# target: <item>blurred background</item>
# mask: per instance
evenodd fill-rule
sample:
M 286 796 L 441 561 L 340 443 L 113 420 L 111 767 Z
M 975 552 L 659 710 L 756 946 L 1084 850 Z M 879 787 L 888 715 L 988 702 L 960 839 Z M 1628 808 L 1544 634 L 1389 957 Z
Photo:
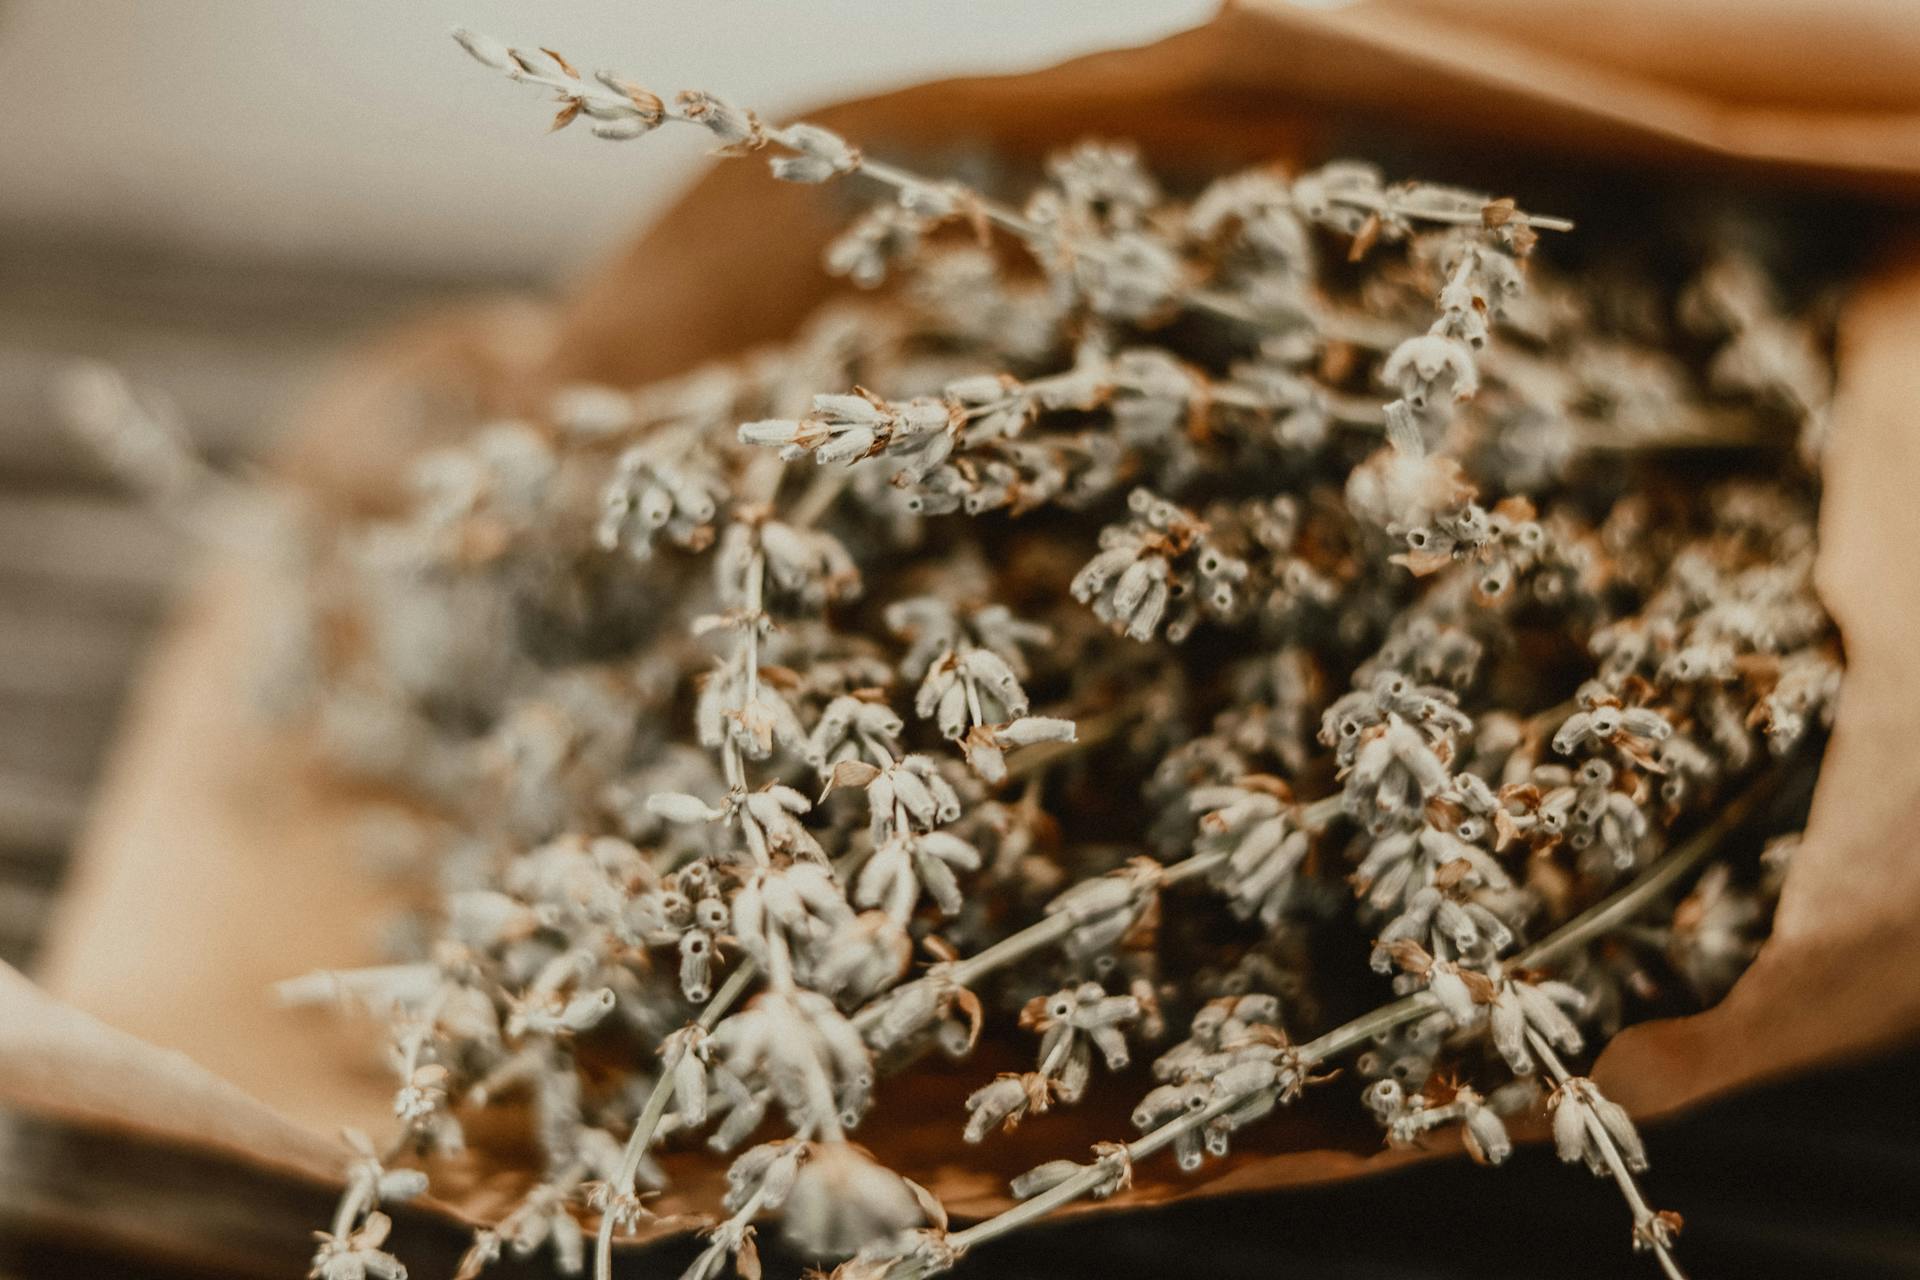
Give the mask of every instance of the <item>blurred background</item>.
M 536 5 L 500 0 L 330 0 L 325 5 L 221 0 L 0 0 L 0 959 L 26 966 L 121 701 L 185 549 L 164 523 L 128 498 L 54 419 L 48 393 L 53 375 L 78 355 L 100 357 L 176 403 L 199 442 L 222 462 L 252 458 L 349 345 L 406 316 L 477 293 L 559 286 L 613 250 L 699 171 L 705 142 L 670 129 L 641 148 L 611 146 L 577 129 L 548 140 L 534 90 L 514 91 L 472 64 L 446 35 L 455 23 L 558 49 L 666 84 L 703 87 L 772 112 L 954 74 L 1033 69 L 1091 49 L 1150 40 L 1204 19 L 1211 0 L 1105 0 L 1099 5 L 1034 5 L 1027 0 L 662 3 L 651 0 L 585 0 Z
M 456 22 L 669 85 L 701 86 L 772 113 L 947 75 L 1033 69 L 1091 49 L 1147 41 L 1203 20 L 1213 0 L 1103 0 L 1098 4 L 930 0 L 567 0 L 326 0 L 0 0 L 0 960 L 28 969 L 119 712 L 191 547 L 123 492 L 52 417 L 49 382 L 75 356 L 100 357 L 176 403 L 205 451 L 240 464 L 270 448 L 279 425 L 357 340 L 410 315 L 502 289 L 562 289 L 674 196 L 702 164 L 703 141 L 668 130 L 641 149 L 609 147 L 578 130 L 547 140 L 538 108 L 468 62 L 445 35 Z M 1279 1262 L 1316 1279 L 1652 1275 L 1624 1250 L 1625 1226 L 1609 1189 L 1564 1176 L 1536 1149 L 1495 1174 L 1423 1169 L 1362 1186 L 1060 1227 L 981 1261 L 977 1276 L 1189 1274 L 1201 1239 L 1214 1280 L 1271 1275 Z M 1690 1211 L 1688 1253 L 1708 1275 L 1920 1276 L 1920 1234 L 1907 1203 L 1920 1179 L 1920 1123 L 1887 1082 L 1917 1065 L 1912 1055 L 1729 1102 L 1660 1133 L 1654 1198 Z M 191 1158 L 22 1122 L 0 1125 L 0 1277 L 298 1275 L 305 1226 L 324 1219 L 326 1194 Z M 1687 19 L 1704 39 L 1657 52 L 1674 80 L 1731 85 L 1744 73 L 1735 39 L 1721 57 L 1701 57 L 1713 32 L 1740 28 L 1744 0 L 1703 0 Z M 1558 41 L 1633 40 L 1581 17 L 1590 6 L 1504 7 L 1537 15 Z M 1920 19 L 1908 0 L 1882 0 L 1888 67 L 1911 65 Z M 422 1245 L 421 1276 L 448 1275 L 461 1240 L 416 1222 L 401 1233 Z M 1910 101 L 1913 89 L 1878 67 L 1843 68 L 1863 101 Z M 1504 1207 L 1544 1176 L 1566 1194 L 1527 1197 L 1526 1221 Z M 1374 1215 L 1386 1203 L 1405 1215 L 1385 1231 Z M 1817 23 L 1818 3 L 1784 6 Z M 1503 22 L 1501 0 L 1474 5 Z M 182 1238 L 221 1244 L 182 1252 Z

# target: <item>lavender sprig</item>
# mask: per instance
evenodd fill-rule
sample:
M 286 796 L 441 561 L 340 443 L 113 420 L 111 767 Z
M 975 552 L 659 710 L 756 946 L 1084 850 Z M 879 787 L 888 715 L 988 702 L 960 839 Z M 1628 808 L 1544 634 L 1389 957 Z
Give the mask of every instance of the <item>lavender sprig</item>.
M 1510 960 L 1511 969 L 1532 969 L 1547 966 L 1633 920 L 1722 847 L 1727 836 L 1747 820 L 1761 792 L 1756 788 L 1634 881 Z M 1113 1178 L 1116 1161 L 1128 1168 L 1249 1102 L 1247 1097 L 1223 1096 L 1148 1132 L 999 1215 L 948 1235 L 944 1244 L 955 1261 L 973 1248 L 1028 1225 L 1078 1199 L 1099 1193 Z M 1275 1100 L 1299 1088 L 1312 1070 L 1394 1028 L 1435 1012 L 1440 1000 L 1429 992 L 1421 992 L 1364 1014 L 1288 1051 L 1288 1077 L 1268 1088 Z M 1562 1085 L 1569 1077 L 1547 1043 L 1532 1034 L 1529 1038 Z M 1669 1252 L 1670 1239 L 1647 1237 L 1670 1276 L 1679 1274 Z M 915 1280 L 935 1273 L 908 1263 L 901 1270 L 878 1273 L 886 1280 Z M 1629 1193 L 1636 1212 L 1636 1240 L 1648 1212 L 1634 1191 Z

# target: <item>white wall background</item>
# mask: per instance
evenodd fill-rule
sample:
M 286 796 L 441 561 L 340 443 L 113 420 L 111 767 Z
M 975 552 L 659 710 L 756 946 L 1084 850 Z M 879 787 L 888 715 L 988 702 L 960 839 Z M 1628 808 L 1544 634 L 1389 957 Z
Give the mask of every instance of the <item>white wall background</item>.
M 459 23 L 520 43 L 554 46 L 584 69 L 607 65 L 662 90 L 701 87 L 772 114 L 812 101 L 856 95 L 944 75 L 1034 68 L 1095 47 L 1144 42 L 1205 19 L 1216 0 L 378 0 L 0 0 L 0 226 L 28 224 L 246 258 L 266 254 L 380 269 L 487 275 L 566 272 L 606 250 L 683 184 L 701 161 L 703 139 L 677 130 L 616 147 L 575 129 L 549 139 L 538 91 L 507 83 L 467 59 L 446 36 Z

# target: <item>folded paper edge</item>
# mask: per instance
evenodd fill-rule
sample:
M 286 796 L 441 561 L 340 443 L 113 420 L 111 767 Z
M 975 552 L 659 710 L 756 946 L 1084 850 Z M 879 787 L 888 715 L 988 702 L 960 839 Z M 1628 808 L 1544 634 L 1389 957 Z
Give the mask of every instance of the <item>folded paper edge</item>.
M 1568 122 L 1638 140 L 1774 169 L 1812 173 L 1843 185 L 1914 192 L 1920 183 L 1920 112 L 1784 109 L 1730 101 L 1502 36 L 1482 26 L 1446 21 L 1379 0 L 1332 8 L 1306 9 L 1290 0 L 1230 0 L 1225 13 L 1243 13 L 1294 34 L 1332 40 L 1354 52 L 1382 54 L 1462 82 L 1527 99 L 1565 113 Z
M 0 1099 L 19 1109 L 76 1123 L 174 1141 L 248 1160 L 310 1181 L 338 1181 L 347 1151 L 341 1143 L 307 1130 L 179 1052 L 156 1047 L 53 998 L 11 967 L 0 963 Z M 128 1107 L 129 1083 L 135 1081 L 149 1106 L 135 1112 Z

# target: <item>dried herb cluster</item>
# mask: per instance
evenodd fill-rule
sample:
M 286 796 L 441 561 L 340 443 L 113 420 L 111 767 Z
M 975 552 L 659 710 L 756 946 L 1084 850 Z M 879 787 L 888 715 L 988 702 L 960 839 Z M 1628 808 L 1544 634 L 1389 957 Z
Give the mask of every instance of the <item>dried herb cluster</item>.
M 1603 308 L 1604 282 L 1528 271 L 1537 239 L 1571 227 L 1500 201 L 1343 162 L 1292 177 L 1259 168 L 1171 198 L 1126 145 L 1085 144 L 1057 156 L 1021 207 L 880 163 L 815 125 L 775 126 L 704 93 L 665 100 L 625 80 L 462 33 L 467 51 L 617 140 L 684 123 L 794 182 L 871 178 L 887 193 L 831 248 L 829 267 L 886 295 L 827 307 L 789 344 L 647 388 L 570 387 L 537 419 L 494 423 L 418 466 L 418 502 L 404 518 L 355 526 L 311 557 L 313 718 L 344 765 L 404 784 L 441 816 L 387 835 L 438 898 L 395 965 L 289 982 L 288 999 L 351 997 L 393 1018 L 400 1136 L 386 1154 L 365 1146 L 313 1274 L 399 1276 L 378 1205 L 423 1186 L 398 1163 L 458 1149 L 477 1111 L 526 1104 L 544 1163 L 522 1204 L 476 1240 L 463 1274 L 548 1243 L 569 1272 L 617 1237 L 647 1220 L 663 1144 L 736 1152 L 692 1277 L 759 1273 L 753 1232 L 768 1217 L 847 1279 L 921 1277 L 1070 1199 L 1111 1195 L 1162 1147 L 1196 1169 L 1355 1050 L 1364 1101 L 1393 1145 L 1452 1129 L 1480 1161 L 1509 1154 L 1508 1118 L 1545 1109 L 1562 1155 L 1619 1181 L 1635 1237 L 1670 1273 L 1677 1217 L 1650 1209 L 1634 1181 L 1646 1157 L 1627 1115 L 1566 1066 L 1664 991 L 1716 999 L 1759 945 L 1790 839 L 1757 860 L 1726 856 L 1768 787 L 1814 768 L 1840 672 L 1838 644 L 1812 589 L 1812 477 L 1831 376 L 1822 341 L 1741 258 L 1711 261 L 1685 293 Z M 1033 1068 L 981 1079 L 952 1132 L 971 1144 L 1093 1090 L 1135 1090 L 1137 1136 L 1031 1170 L 1004 1215 L 954 1230 L 934 1197 L 858 1147 L 880 1075 L 1025 1034 Z M 1319 1006 L 1372 983 L 1387 1004 L 1329 1030 Z M 1372 974 L 1329 971 L 1325 938 L 1370 939 Z

